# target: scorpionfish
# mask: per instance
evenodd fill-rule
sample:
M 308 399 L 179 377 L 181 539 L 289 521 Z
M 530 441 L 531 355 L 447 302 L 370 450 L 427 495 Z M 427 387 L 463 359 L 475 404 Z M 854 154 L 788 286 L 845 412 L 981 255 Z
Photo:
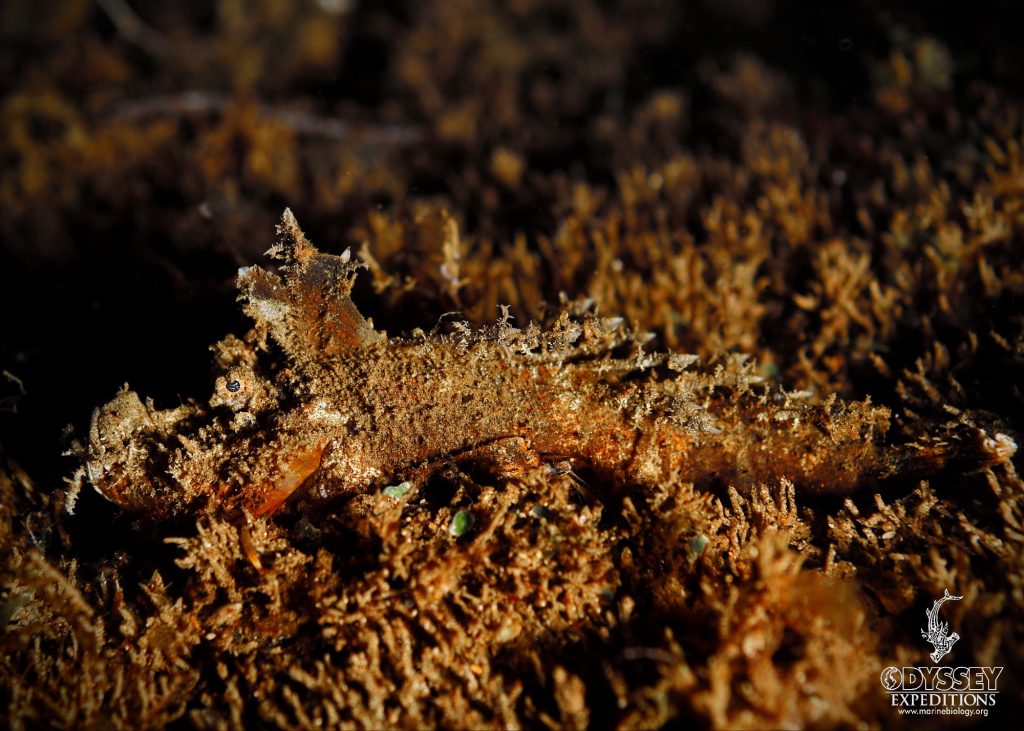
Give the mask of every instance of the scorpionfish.
M 740 356 L 702 365 L 692 355 L 645 352 L 645 338 L 617 318 L 599 317 L 586 302 L 570 307 L 546 327 L 514 328 L 507 314 L 494 325 L 477 331 L 457 322 L 452 333 L 387 337 L 362 316 L 349 298 L 359 264 L 317 250 L 305 237 L 290 211 L 285 211 L 269 255 L 281 261 L 278 274 L 256 266 L 238 270 L 239 300 L 256 325 L 242 338 L 229 336 L 213 346 L 217 376 L 210 400 L 161 410 L 126 387 L 93 414 L 78 476 L 120 507 L 162 517 L 206 510 L 271 516 L 295 494 L 305 503 L 320 503 L 415 476 L 431 466 L 466 457 L 484 460 L 514 472 L 516 462 L 567 464 L 621 483 L 640 484 L 667 480 L 738 488 L 788 479 L 804 494 L 842 494 L 877 486 L 894 475 L 924 473 L 956 458 L 983 463 L 1008 459 L 1016 449 L 1011 438 L 980 431 L 893 446 L 886 441 L 891 412 L 864 402 L 844 402 L 832 396 L 814 404 L 769 387 Z

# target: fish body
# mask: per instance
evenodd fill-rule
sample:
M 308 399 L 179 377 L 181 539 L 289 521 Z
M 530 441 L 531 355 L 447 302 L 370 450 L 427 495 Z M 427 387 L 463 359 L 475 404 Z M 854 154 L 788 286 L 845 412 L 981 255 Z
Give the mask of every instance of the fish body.
M 322 501 L 388 484 L 426 466 L 465 457 L 566 461 L 621 482 L 673 481 L 738 486 L 791 480 L 804 494 L 846 493 L 876 484 L 905 459 L 885 444 L 889 410 L 832 398 L 815 405 L 767 389 L 742 357 L 695 369 L 691 355 L 645 353 L 642 340 L 616 318 L 600 318 L 586 311 L 564 312 L 549 329 L 511 327 L 507 315 L 491 328 L 475 332 L 461 325 L 450 335 L 391 339 L 362 317 L 349 298 L 357 266 L 347 258 L 320 253 L 307 241 L 290 212 L 286 211 L 270 254 L 284 260 L 280 275 L 254 266 L 239 270 L 240 301 L 256 326 L 243 340 L 230 335 L 213 347 L 218 375 L 210 401 L 161 411 L 125 387 L 114 400 L 94 412 L 81 477 L 121 507 L 161 516 L 204 510 L 270 515 L 300 490 L 307 500 Z

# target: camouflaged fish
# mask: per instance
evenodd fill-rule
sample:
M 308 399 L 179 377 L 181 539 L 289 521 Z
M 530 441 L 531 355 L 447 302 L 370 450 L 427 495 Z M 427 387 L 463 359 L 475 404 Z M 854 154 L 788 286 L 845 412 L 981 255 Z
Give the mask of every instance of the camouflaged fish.
M 242 338 L 229 336 L 213 346 L 217 376 L 210 400 L 161 410 L 126 387 L 111 402 L 94 411 L 76 482 L 90 484 L 113 503 L 158 517 L 206 510 L 269 516 L 296 495 L 309 505 L 424 474 L 435 464 L 473 458 L 514 474 L 517 464 L 562 463 L 621 483 L 688 482 L 703 486 L 745 486 L 790 480 L 805 494 L 849 493 L 859 488 L 873 489 L 895 474 L 933 471 L 953 457 L 985 464 L 1010 458 L 1016 447 L 1008 437 L 975 430 L 964 436 L 895 447 L 885 443 L 890 411 L 863 403 L 845 403 L 833 397 L 814 405 L 770 389 L 740 357 L 699 365 L 691 355 L 646 353 L 643 339 L 617 318 L 600 318 L 583 305 L 570 308 L 548 327 L 513 328 L 507 315 L 494 326 L 476 332 L 461 324 L 448 334 L 387 337 L 362 316 L 349 298 L 358 266 L 343 255 L 322 254 L 308 242 L 290 211 L 285 211 L 271 256 L 283 262 L 277 274 L 253 265 L 238 271 L 239 299 L 256 326 Z

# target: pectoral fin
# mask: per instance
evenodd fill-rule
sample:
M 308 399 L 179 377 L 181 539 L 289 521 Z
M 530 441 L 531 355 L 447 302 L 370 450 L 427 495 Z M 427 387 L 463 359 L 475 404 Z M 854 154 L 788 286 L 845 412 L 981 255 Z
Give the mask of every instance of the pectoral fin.
M 246 506 L 255 517 L 262 517 L 272 514 L 319 469 L 324 449 L 324 443 L 319 443 L 308 448 L 295 450 L 282 463 L 272 479 L 263 484 L 253 486 L 249 494 Z

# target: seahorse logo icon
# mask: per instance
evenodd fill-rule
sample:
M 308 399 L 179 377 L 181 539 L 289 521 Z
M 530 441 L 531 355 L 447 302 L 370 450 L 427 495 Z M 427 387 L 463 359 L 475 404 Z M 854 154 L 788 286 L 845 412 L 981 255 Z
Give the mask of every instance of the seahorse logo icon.
M 951 651 L 952 647 L 961 637 L 955 632 L 950 635 L 948 623 L 939 621 L 939 611 L 942 604 L 950 600 L 961 600 L 963 596 L 954 596 L 946 589 L 943 597 L 935 601 L 931 609 L 925 611 L 928 618 L 927 630 L 922 630 L 922 635 L 935 649 L 930 655 L 932 662 L 937 663 L 947 654 Z

